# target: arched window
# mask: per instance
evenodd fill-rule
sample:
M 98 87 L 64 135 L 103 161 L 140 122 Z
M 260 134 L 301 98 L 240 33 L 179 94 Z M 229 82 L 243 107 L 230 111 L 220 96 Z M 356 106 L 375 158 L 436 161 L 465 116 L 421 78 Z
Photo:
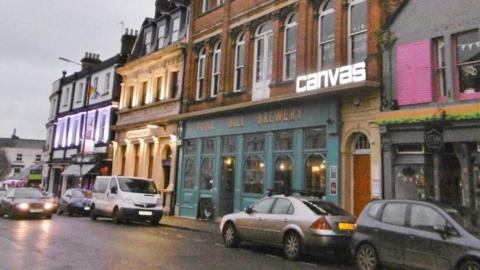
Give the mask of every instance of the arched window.
M 254 66 L 254 74 L 252 94 L 252 100 L 257 100 L 267 98 L 270 96 L 270 90 L 269 86 L 271 78 L 272 72 L 273 46 L 273 25 L 271 21 L 270 21 L 263 24 L 258 27 L 255 33 L 254 58 L 255 59 Z
M 366 135 L 362 133 L 358 133 L 356 136 L 354 146 L 354 150 L 355 152 L 362 151 L 369 151 L 370 149 L 370 144 L 368 139 Z
M 244 192 L 249 193 L 255 193 L 262 194 L 264 186 L 264 170 L 265 166 L 264 162 L 262 158 L 258 156 L 250 156 L 246 158 L 244 166 L 243 180 Z
M 234 91 L 238 91 L 242 90 L 243 86 L 244 73 L 245 57 L 245 43 L 244 36 L 245 36 L 243 33 L 238 36 L 236 43 L 235 56 L 235 62 L 234 83 Z
M 219 89 L 220 81 L 219 82 L 220 76 L 221 56 L 221 43 L 217 42 L 214 47 L 213 57 L 212 66 L 211 90 L 211 97 L 216 97 L 217 94 Z
M 195 171 L 195 157 L 187 157 L 186 159 L 185 157 L 185 162 L 184 181 L 184 188 L 192 188 L 194 187 Z
M 275 163 L 274 182 L 274 190 L 278 193 L 284 193 L 292 190 L 293 164 L 291 158 L 287 155 L 282 155 L 277 158 Z
M 363 0 L 350 0 L 348 12 L 349 24 L 349 60 L 351 64 L 361 62 L 366 60 L 367 54 L 367 1 Z
M 202 99 L 204 96 L 204 91 L 205 71 L 205 59 L 206 61 L 205 49 L 202 49 L 199 54 L 197 66 L 198 69 L 197 74 L 196 98 L 198 100 Z
M 296 13 L 291 13 L 287 18 L 285 22 L 284 49 L 284 71 L 283 76 L 285 80 L 294 79 L 296 72 L 296 61 L 297 39 L 297 20 Z
M 319 39 L 318 54 L 319 58 L 318 65 L 319 70 L 326 70 L 334 68 L 335 64 L 335 40 L 334 42 L 335 34 L 335 12 L 332 0 L 328 0 L 323 3 L 320 7 L 319 14 Z
M 315 196 L 321 197 L 325 195 L 326 187 L 326 162 L 323 156 L 317 154 L 313 154 L 308 156 L 306 160 L 305 167 L 305 175 L 306 191 L 306 195 Z

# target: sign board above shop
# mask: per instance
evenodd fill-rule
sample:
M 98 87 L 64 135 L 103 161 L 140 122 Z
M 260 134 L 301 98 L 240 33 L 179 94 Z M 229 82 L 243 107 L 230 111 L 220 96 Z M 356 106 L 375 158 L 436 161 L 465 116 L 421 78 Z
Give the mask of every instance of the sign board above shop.
M 322 71 L 319 72 L 301 76 L 298 77 L 296 81 L 296 92 L 298 93 L 317 90 L 324 88 L 332 87 L 352 83 L 365 81 L 367 79 L 366 66 L 366 62 L 362 62 L 354 64 L 345 66 L 334 69 Z

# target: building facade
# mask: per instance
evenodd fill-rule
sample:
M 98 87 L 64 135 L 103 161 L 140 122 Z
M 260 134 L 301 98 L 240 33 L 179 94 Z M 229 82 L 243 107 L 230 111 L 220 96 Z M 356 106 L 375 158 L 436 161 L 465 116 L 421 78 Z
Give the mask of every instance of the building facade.
M 381 126 L 382 133 L 385 197 L 390 198 L 433 199 L 443 202 L 468 206 L 478 211 L 480 204 L 480 35 L 479 2 L 470 0 L 452 1 L 409 0 L 384 31 L 392 42 L 383 55 L 384 93 L 383 112 L 376 117 Z
M 156 1 L 155 18 L 146 18 L 141 28 L 130 58 L 127 64 L 116 70 L 123 78 L 121 90 L 120 107 L 118 114 L 118 121 L 115 127 L 116 135 L 115 141 L 113 174 L 153 179 L 162 194 L 164 210 L 168 214 L 174 203 L 177 161 L 177 139 L 178 129 L 177 122 L 173 119 L 180 114 L 183 80 L 184 64 L 188 24 L 190 10 L 188 1 Z
M 241 210 L 256 200 L 271 192 L 295 192 L 323 197 L 357 213 L 373 197 L 381 197 L 381 179 L 380 136 L 375 117 L 380 107 L 379 80 L 380 74 L 376 32 L 383 21 L 386 1 L 368 0 L 343 1 L 339 0 L 321 1 L 300 0 L 244 1 L 239 0 L 209 1 L 193 2 L 185 77 L 185 91 L 181 118 L 185 121 L 182 127 L 176 212 L 180 215 L 194 217 L 214 217 Z
M 100 174 L 104 175 L 112 173 L 112 151 L 111 142 L 114 137 L 110 127 L 116 122 L 116 113 L 120 96 L 120 88 L 121 78 L 116 72 L 117 67 L 123 65 L 136 37 L 132 31 L 122 36 L 122 46 L 120 53 L 102 62 L 97 54 L 87 53 L 82 60 L 82 70 L 71 75 L 65 76 L 53 84 L 54 89 L 51 98 L 51 115 L 47 125 L 50 144 L 49 176 L 46 185 L 47 190 L 59 196 L 68 188 L 78 187 L 89 189 L 93 187 L 95 176 Z

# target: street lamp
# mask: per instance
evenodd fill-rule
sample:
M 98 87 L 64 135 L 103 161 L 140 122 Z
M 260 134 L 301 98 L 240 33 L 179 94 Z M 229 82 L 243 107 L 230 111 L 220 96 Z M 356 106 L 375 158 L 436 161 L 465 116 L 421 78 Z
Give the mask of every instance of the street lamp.
M 58 59 L 63 61 L 66 62 L 71 63 L 81 66 L 83 65 L 79 63 L 69 59 L 62 57 L 58 57 Z

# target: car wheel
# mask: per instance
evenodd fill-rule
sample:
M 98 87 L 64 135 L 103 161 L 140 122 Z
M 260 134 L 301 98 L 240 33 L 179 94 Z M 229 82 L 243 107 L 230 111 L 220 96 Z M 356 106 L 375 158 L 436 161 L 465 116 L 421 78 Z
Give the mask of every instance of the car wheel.
M 159 226 L 160 218 L 153 218 L 150 220 L 150 224 L 153 226 Z
M 115 224 L 119 224 L 121 223 L 121 219 L 120 215 L 119 210 L 116 206 L 113 211 L 112 217 L 114 225 Z
M 230 223 L 225 224 L 222 234 L 224 242 L 227 247 L 237 247 L 239 243 L 239 240 L 238 233 L 233 223 L 229 222 Z
M 302 240 L 299 234 L 295 232 L 292 232 L 287 234 L 284 240 L 283 248 L 284 254 L 285 257 L 290 260 L 296 260 L 300 258 L 302 251 Z
M 471 260 L 464 262 L 459 268 L 459 270 L 480 270 L 480 265 L 477 261 Z
M 375 250 L 371 245 L 367 244 L 362 244 L 358 249 L 355 256 L 355 260 L 357 268 L 357 269 L 364 270 L 373 270 L 378 269 L 378 258 Z
M 97 220 L 97 214 L 96 216 L 95 206 L 92 205 L 90 211 L 90 219 L 93 221 Z

